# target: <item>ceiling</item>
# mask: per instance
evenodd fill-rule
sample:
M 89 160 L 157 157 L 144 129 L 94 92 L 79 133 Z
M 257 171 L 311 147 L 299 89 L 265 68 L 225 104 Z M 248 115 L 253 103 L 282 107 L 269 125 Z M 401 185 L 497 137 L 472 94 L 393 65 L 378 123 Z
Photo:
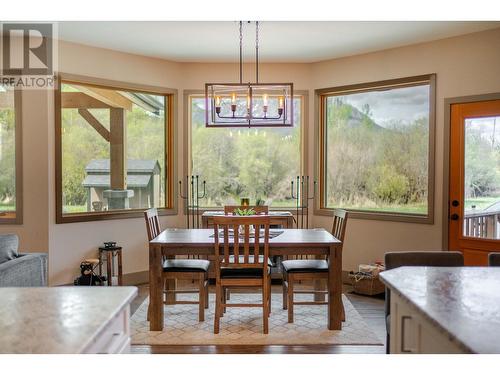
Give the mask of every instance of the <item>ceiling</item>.
M 341 21 L 321 22 L 268 21 L 260 22 L 259 43 L 260 62 L 312 62 L 365 53 L 456 36 L 500 27 L 500 22 L 447 22 L 417 21 L 408 22 L 398 21 L 385 22 L 375 21 Z M 58 30 L 60 39 L 78 43 L 181 62 L 238 62 L 238 49 L 239 45 L 238 22 L 226 21 L 215 22 L 171 21 L 159 22 L 155 21 L 109 22 L 96 21 L 88 22 L 60 22 Z M 249 24 L 245 22 L 243 27 L 244 39 L 244 61 L 253 61 L 255 54 L 255 23 Z

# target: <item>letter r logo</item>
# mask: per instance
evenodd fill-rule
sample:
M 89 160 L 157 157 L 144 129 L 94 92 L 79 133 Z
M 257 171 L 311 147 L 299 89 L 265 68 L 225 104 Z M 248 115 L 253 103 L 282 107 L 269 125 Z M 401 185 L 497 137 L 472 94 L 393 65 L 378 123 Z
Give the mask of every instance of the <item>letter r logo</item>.
M 53 25 L 48 23 L 39 24 L 17 23 L 2 23 L 2 73 L 6 75 L 53 75 Z

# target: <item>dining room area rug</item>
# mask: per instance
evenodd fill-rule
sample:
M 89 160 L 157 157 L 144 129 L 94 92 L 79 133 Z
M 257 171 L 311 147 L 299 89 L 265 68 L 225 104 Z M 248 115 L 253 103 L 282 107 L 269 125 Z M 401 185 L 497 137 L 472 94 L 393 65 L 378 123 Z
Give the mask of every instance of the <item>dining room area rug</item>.
M 262 308 L 256 308 L 228 307 L 226 312 L 220 321 L 220 334 L 213 334 L 215 302 L 215 295 L 211 293 L 210 298 L 209 308 L 205 310 L 205 322 L 198 322 L 198 305 L 164 305 L 164 331 L 149 331 L 149 323 L 147 319 L 148 297 L 131 317 L 131 345 L 322 345 L 383 345 L 345 295 L 342 295 L 345 310 L 346 320 L 342 324 L 342 330 L 327 330 L 327 305 L 302 305 L 294 306 L 294 323 L 288 323 L 287 310 L 282 309 L 282 296 L 278 293 L 272 293 L 272 309 L 269 321 L 269 334 L 262 334 Z M 231 293 L 231 299 L 227 303 L 260 303 L 262 297 L 261 293 Z M 198 295 L 182 295 L 181 299 L 190 300 L 196 300 Z M 298 295 L 295 300 L 306 300 L 312 296 Z

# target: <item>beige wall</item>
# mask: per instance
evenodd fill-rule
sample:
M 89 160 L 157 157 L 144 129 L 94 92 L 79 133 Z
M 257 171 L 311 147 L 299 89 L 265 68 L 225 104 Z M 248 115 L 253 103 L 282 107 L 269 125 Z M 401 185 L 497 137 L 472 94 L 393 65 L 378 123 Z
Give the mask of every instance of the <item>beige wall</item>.
M 456 96 L 500 92 L 500 29 L 446 40 L 313 64 L 261 64 L 260 81 L 293 81 L 296 90 L 309 90 L 309 114 L 306 126 L 309 135 L 308 174 L 313 175 L 314 146 L 313 129 L 313 112 L 314 89 L 326 87 L 437 72 L 436 196 L 434 225 L 412 224 L 363 220 L 353 220 L 349 222 L 343 267 L 347 270 L 353 269 L 358 263 L 381 259 L 386 250 L 425 249 L 441 248 L 442 228 L 443 115 L 443 98 Z M 49 252 L 49 272 L 51 285 L 71 283 L 78 271 L 78 265 L 83 257 L 94 256 L 98 245 L 107 240 L 115 240 L 124 247 L 124 273 L 147 271 L 148 259 L 144 222 L 141 218 L 80 223 L 55 224 L 54 123 L 53 94 L 41 91 L 24 93 L 23 123 L 24 161 L 24 224 L 20 226 L 0 226 L 0 233 L 19 232 L 23 248 Z M 183 130 L 186 126 L 183 116 L 183 90 L 203 89 L 204 82 L 215 81 L 239 80 L 237 64 L 183 64 L 63 42 L 59 46 L 59 68 L 61 72 L 178 89 L 176 139 L 177 143 L 176 164 L 179 174 L 183 174 Z M 183 226 L 185 222 L 181 215 L 162 218 L 162 226 Z M 330 220 L 325 217 L 313 217 L 313 225 L 330 228 Z M 248 64 L 245 69 L 243 81 L 254 81 L 254 67 Z
M 23 225 L 0 225 L 0 234 L 11 233 L 17 233 L 20 238 L 20 252 L 47 252 L 49 248 L 48 198 L 49 194 L 48 181 L 49 177 L 48 168 L 49 159 L 47 154 L 48 150 L 49 127 L 48 108 L 48 97 L 47 92 L 36 90 L 26 90 L 22 95 L 23 111 L 22 115 L 23 163 Z
M 434 225 L 416 224 L 363 220 L 350 220 L 344 249 L 343 268 L 350 270 L 360 263 L 383 259 L 384 252 L 392 250 L 429 250 L 442 248 L 443 186 L 444 104 L 444 98 L 500 92 L 500 28 L 489 31 L 428 43 L 313 64 L 311 82 L 312 88 L 321 88 L 433 73 L 437 73 L 436 97 L 435 221 Z M 315 226 L 328 226 L 330 221 L 327 217 L 315 217 L 313 221 Z
M 124 273 L 132 273 L 146 270 L 148 265 L 147 241 L 144 220 L 140 218 L 65 224 L 55 224 L 55 192 L 54 183 L 55 179 L 54 164 L 54 112 L 51 106 L 49 127 L 50 131 L 51 144 L 49 148 L 50 170 L 50 203 L 49 228 L 50 232 L 49 247 L 49 269 L 50 283 L 54 285 L 71 282 L 78 271 L 79 262 L 85 257 L 95 256 L 97 252 L 97 247 L 105 241 L 117 241 L 123 248 Z M 119 81 L 171 88 L 177 88 L 182 84 L 181 68 L 180 64 L 167 61 L 63 42 L 59 46 L 59 68 L 60 72 Z M 162 226 L 180 226 L 180 219 L 175 217 L 162 217 Z M 181 113 L 181 102 L 176 110 Z M 181 162 L 177 157 L 178 166 Z

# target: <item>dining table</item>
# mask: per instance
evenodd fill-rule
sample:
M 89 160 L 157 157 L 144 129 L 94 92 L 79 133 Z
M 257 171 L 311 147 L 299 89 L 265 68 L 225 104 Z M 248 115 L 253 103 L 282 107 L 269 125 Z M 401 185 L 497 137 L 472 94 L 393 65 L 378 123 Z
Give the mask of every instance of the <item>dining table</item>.
M 279 229 L 269 240 L 269 250 L 270 256 L 305 255 L 327 256 L 329 265 L 328 290 L 328 312 L 327 317 L 329 330 L 341 330 L 342 322 L 341 318 L 342 304 L 342 242 L 322 227 L 314 229 Z M 150 331 L 162 331 L 164 326 L 164 310 L 163 305 L 164 285 L 162 275 L 163 258 L 184 255 L 196 255 L 215 256 L 214 229 L 184 229 L 170 228 L 163 231 L 155 238 L 149 242 L 149 253 L 150 327 Z

